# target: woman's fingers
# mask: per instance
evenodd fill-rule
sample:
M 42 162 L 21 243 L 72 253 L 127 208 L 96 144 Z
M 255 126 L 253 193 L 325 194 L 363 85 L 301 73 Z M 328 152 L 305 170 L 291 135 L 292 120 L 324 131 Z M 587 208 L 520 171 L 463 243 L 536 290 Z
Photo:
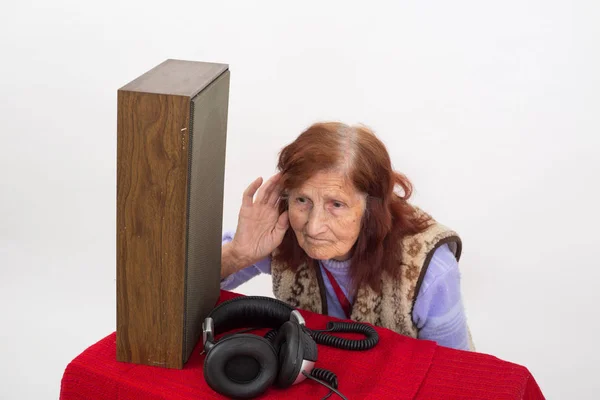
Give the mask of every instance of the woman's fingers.
M 281 197 L 281 185 L 277 184 L 271 194 L 267 203 L 271 206 L 277 206 L 279 201 Z
M 253 199 L 256 192 L 261 185 L 263 180 L 262 181 L 262 177 L 258 177 L 260 178 L 255 179 L 245 190 L 243 193 L 242 204 L 244 206 L 251 206 L 253 203 Z
M 273 192 L 277 192 L 276 190 L 278 186 L 277 184 L 280 178 L 280 174 L 276 174 L 271 177 L 259 191 L 256 198 L 256 203 L 268 204 L 272 204 L 271 196 L 273 196 Z
M 276 206 L 280 196 L 281 188 L 279 184 L 281 175 L 279 173 L 274 175 L 263 185 L 263 181 L 262 176 L 258 178 L 247 187 L 243 194 L 242 205 L 247 207 L 251 206 L 255 203 L 266 204 L 272 206 Z
M 282 231 L 282 234 L 286 232 L 289 227 L 289 220 L 288 211 L 284 211 L 279 217 L 278 219 L 276 228 L 281 231 Z
M 282 187 L 280 186 L 281 178 L 280 174 L 274 182 L 268 198 L 267 203 L 268 204 L 272 206 L 276 206 L 281 196 Z

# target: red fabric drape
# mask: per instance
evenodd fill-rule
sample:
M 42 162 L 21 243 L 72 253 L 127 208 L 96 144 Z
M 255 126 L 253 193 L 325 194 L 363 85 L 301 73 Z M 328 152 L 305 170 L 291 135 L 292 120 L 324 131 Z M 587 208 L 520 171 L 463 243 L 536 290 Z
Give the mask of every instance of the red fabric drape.
M 429 400 L 474 399 L 526 399 L 531 400 L 544 398 L 535 380 L 527 368 L 489 355 L 455 350 L 438 346 L 433 342 L 408 338 L 382 328 L 377 328 L 380 335 L 380 343 L 373 349 L 362 352 L 345 351 L 319 345 L 319 358 L 316 367 L 332 370 L 338 378 L 340 392 L 350 400 L 367 399 L 425 399 Z M 200 341 L 184 369 L 178 370 L 116 362 L 116 335 L 112 333 L 87 349 L 73 360 L 66 368 L 61 383 L 60 400 L 175 400 L 226 399 L 210 389 L 203 379 L 203 359 Z M 270 388 L 260 399 L 320 399 L 329 392 L 327 388 L 308 380 L 285 390 Z M 301 310 L 309 328 L 323 329 L 332 318 Z M 223 301 L 238 295 L 224 290 L 219 301 Z M 341 334 L 349 338 L 360 337 L 353 334 Z M 333 394 L 330 399 L 340 398 Z M 267 330 L 255 332 L 263 334 Z

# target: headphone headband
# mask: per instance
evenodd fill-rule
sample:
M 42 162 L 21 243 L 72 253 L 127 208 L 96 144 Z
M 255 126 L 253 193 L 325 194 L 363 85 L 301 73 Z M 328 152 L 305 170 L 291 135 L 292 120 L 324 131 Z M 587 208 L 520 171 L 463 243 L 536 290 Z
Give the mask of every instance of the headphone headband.
M 306 325 L 304 319 L 298 310 L 287 304 L 277 299 L 261 296 L 241 296 L 236 298 L 225 301 L 214 308 L 206 318 L 203 324 L 203 344 L 206 351 L 214 345 L 214 337 L 219 334 L 233 329 L 245 327 L 266 328 L 270 328 L 277 329 L 287 321 L 292 320 L 302 325 Z

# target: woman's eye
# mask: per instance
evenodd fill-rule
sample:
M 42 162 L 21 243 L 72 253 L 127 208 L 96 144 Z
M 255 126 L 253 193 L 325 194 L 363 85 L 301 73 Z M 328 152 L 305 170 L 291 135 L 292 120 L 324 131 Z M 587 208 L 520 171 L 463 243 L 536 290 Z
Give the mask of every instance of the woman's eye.
M 333 202 L 334 209 L 335 208 L 341 208 L 343 207 L 343 203 L 335 201 L 336 202 Z
M 302 197 L 299 197 L 295 200 L 299 203 L 302 204 L 306 203 L 306 199 Z

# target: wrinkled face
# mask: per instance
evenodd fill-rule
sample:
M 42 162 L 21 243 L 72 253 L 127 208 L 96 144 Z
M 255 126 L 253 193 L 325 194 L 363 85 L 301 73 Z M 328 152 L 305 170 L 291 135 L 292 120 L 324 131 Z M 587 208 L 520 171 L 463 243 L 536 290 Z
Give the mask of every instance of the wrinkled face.
M 356 190 L 350 181 L 340 172 L 328 172 L 317 173 L 300 187 L 289 192 L 288 203 L 290 225 L 294 231 L 300 247 L 313 259 L 323 260 L 333 258 L 337 260 L 347 260 L 351 255 L 351 251 L 358 237 L 366 202 L 366 196 Z

